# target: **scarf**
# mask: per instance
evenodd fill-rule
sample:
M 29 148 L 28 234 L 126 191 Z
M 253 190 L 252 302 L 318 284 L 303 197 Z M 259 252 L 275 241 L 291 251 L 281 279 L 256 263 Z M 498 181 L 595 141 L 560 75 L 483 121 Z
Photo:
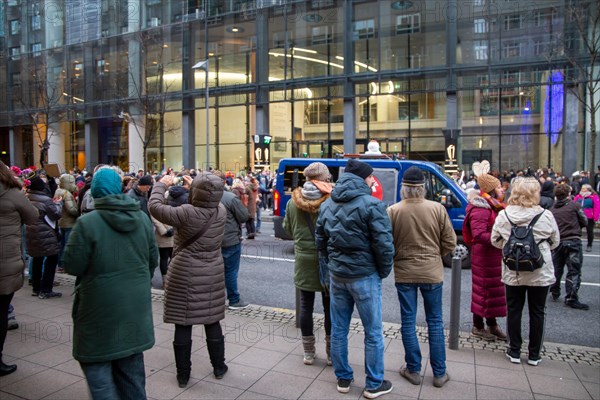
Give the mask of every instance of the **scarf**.
M 310 181 L 306 181 L 303 186 L 301 190 L 302 197 L 308 200 L 316 200 L 322 197 L 323 193 Z
M 487 193 L 486 193 L 482 191 L 480 194 L 488 203 L 494 211 L 498 212 L 506 208 L 506 204 L 494 198 Z

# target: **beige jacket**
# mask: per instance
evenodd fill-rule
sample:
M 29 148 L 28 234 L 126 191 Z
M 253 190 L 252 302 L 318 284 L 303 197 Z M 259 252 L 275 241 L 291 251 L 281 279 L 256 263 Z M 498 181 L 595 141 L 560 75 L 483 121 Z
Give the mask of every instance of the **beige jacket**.
M 533 228 L 534 237 L 537 243 L 544 239 L 550 239 L 551 243 L 544 241 L 539 245 L 544 261 L 542 268 L 530 272 L 524 271 L 517 272 L 509 270 L 503 262 L 502 268 L 502 282 L 510 286 L 549 286 L 555 282 L 554 269 L 552 259 L 551 250 L 557 247 L 560 242 L 559 230 L 553 215 L 549 210 L 545 210 L 539 206 L 528 208 L 511 205 L 499 213 L 495 221 L 492 231 L 491 237 L 492 245 L 501 249 L 510 236 L 511 230 L 511 225 L 506 216 L 507 212 L 511 221 L 519 226 L 526 226 L 539 213 L 544 212 Z
M 442 256 L 451 253 L 456 246 L 457 238 L 450 219 L 446 210 L 441 204 L 432 201 L 421 199 L 406 199 L 388 208 L 387 212 L 391 222 L 395 250 L 394 265 L 395 281 L 399 283 L 443 283 L 443 267 Z

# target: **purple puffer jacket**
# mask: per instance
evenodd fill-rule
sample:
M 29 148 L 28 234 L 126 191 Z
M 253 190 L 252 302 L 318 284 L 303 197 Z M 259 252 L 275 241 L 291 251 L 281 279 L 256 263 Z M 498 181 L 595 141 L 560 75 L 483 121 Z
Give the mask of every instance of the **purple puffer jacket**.
M 471 230 L 471 234 L 474 242 L 471 248 L 472 290 L 471 312 L 485 318 L 500 317 L 506 317 L 506 302 L 504 285 L 501 281 L 502 265 L 502 259 L 501 250 L 491 246 L 491 231 L 497 214 L 483 197 L 478 195 L 470 198 L 470 203 L 467 207 L 467 216 Z

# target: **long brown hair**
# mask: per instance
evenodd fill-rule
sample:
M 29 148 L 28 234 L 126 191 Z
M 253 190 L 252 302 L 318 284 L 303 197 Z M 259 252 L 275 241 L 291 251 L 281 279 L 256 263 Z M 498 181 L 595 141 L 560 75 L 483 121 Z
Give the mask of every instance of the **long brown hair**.
M 21 183 L 7 165 L 0 161 L 0 183 L 1 183 L 8 188 L 15 188 L 22 189 L 22 185 Z

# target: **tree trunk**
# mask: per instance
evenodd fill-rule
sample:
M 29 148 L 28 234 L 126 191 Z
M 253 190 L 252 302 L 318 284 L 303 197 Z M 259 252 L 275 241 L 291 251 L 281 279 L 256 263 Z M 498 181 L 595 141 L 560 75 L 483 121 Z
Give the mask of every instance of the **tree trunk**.
M 596 129 L 595 122 L 592 122 L 591 127 L 590 137 L 591 141 L 590 148 L 590 162 L 588 171 L 590 172 L 590 177 L 592 177 L 596 168 L 595 169 L 596 163 L 595 157 L 596 151 L 597 134 Z M 595 121 L 595 115 L 591 115 L 592 121 Z

